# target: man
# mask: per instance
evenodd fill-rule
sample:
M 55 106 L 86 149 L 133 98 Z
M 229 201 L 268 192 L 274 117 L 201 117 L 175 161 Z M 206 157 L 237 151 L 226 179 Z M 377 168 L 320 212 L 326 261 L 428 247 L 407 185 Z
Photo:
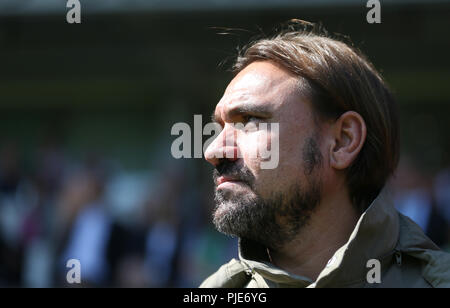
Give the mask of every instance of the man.
M 205 152 L 205 159 L 214 166 L 216 208 L 212 217 L 216 228 L 226 234 L 239 237 L 239 260 L 233 259 L 202 283 L 203 287 L 450 287 L 450 258 L 426 237 L 417 225 L 394 209 L 382 189 L 397 165 L 399 148 L 396 107 L 390 91 L 374 67 L 357 51 L 341 42 L 313 32 L 291 31 L 252 43 L 237 60 L 234 67 L 237 74 L 228 86 L 212 117 L 223 129 Z M 260 168 L 267 158 L 259 155 L 267 144 L 279 146 L 279 162 L 276 168 Z M 276 122 L 279 126 L 279 131 L 269 128 Z M 267 122 L 263 129 L 250 129 Z

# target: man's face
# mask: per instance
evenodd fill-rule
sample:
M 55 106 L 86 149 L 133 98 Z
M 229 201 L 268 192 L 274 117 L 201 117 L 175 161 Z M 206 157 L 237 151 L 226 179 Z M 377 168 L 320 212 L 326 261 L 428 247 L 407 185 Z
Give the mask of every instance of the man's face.
M 224 129 L 205 152 L 205 158 L 215 166 L 214 174 L 216 207 L 213 217 L 214 222 L 219 231 L 235 236 L 252 239 L 274 249 L 292 239 L 308 221 L 309 217 L 320 200 L 321 182 L 320 172 L 323 161 L 320 148 L 320 133 L 314 121 L 312 108 L 304 95 L 298 78 L 269 61 L 258 61 L 250 64 L 235 77 L 228 86 L 214 113 L 214 118 Z M 267 158 L 257 154 L 274 144 L 279 144 L 279 163 L 275 169 L 265 169 L 260 166 Z M 280 132 L 275 132 L 271 127 L 271 123 L 278 123 Z M 268 123 L 267 128 L 255 130 L 261 123 Z M 244 129 L 237 128 L 234 123 L 243 123 Z M 230 136 L 234 143 L 225 142 Z

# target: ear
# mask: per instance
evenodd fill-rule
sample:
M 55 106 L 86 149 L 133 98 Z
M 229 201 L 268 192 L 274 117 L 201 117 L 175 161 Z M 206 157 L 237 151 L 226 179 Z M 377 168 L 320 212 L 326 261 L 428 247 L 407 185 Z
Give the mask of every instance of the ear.
M 357 113 L 353 111 L 348 111 L 341 115 L 337 121 L 333 124 L 332 130 L 334 138 L 334 143 L 330 150 L 330 163 L 333 168 L 340 170 L 348 168 L 356 158 L 361 150 L 366 138 L 366 124 L 362 117 Z

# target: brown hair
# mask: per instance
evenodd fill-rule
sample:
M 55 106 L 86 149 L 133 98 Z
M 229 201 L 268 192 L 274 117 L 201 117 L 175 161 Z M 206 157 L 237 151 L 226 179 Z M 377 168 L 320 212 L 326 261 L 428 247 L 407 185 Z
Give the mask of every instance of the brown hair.
M 295 30 L 291 28 L 272 37 L 255 41 L 246 47 L 238 57 L 233 68 L 236 73 L 240 71 L 254 61 L 263 60 L 273 61 L 306 82 L 312 104 L 319 117 L 323 119 L 336 119 L 346 111 L 355 111 L 361 115 L 367 125 L 367 137 L 359 155 L 347 170 L 347 181 L 351 200 L 359 210 L 364 211 L 382 189 L 389 176 L 393 173 L 398 163 L 399 153 L 399 143 L 398 120 L 396 104 L 388 87 L 374 67 L 359 50 L 354 49 L 347 44 L 324 34 L 303 30 Z

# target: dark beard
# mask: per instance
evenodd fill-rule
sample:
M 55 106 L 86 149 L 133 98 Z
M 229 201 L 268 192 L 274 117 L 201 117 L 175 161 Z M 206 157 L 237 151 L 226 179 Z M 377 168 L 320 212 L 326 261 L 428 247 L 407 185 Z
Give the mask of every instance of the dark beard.
M 214 178 L 223 175 L 237 177 L 255 193 L 252 197 L 226 190 L 215 190 L 216 207 L 213 216 L 213 221 L 218 231 L 228 235 L 249 239 L 265 245 L 269 249 L 276 250 L 285 244 L 292 241 L 309 221 L 312 213 L 320 201 L 321 195 L 321 183 L 318 173 L 314 180 L 313 170 L 322 163 L 322 157 L 314 138 L 307 138 L 303 150 L 303 158 L 305 174 L 308 180 L 304 188 L 300 183 L 294 183 L 286 192 L 275 192 L 268 198 L 264 199 L 254 190 L 254 177 L 246 166 L 238 167 L 236 163 L 225 160 L 217 167 L 214 173 Z

